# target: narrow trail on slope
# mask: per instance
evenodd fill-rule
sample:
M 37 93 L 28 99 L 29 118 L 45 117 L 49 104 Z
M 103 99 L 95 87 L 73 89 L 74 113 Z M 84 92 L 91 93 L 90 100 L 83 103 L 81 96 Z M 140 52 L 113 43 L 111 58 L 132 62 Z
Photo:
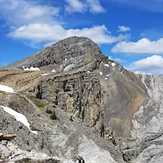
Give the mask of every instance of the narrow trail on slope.
M 18 96 L 25 99 L 30 105 L 32 105 L 33 108 L 38 111 L 39 110 L 37 106 L 35 105 L 33 101 L 29 99 L 26 95 L 19 93 L 18 92 Z

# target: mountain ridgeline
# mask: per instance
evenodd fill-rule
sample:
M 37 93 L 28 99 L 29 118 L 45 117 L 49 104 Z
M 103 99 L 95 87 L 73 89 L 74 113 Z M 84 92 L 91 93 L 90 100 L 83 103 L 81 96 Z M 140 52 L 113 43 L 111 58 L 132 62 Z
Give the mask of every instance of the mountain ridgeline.
M 80 37 L 72 37 L 61 41 L 44 49 L 36 54 L 24 60 L 9 66 L 8 69 L 0 70 L 0 84 L 12 87 L 16 93 L 10 93 L 0 90 L 0 125 L 0 141 L 0 159 L 10 161 L 20 162 L 27 161 L 39 162 L 73 163 L 77 162 L 92 163 L 162 163 L 163 159 L 161 152 L 163 148 L 162 144 L 157 142 L 163 142 L 163 136 L 162 125 L 163 119 L 162 115 L 163 105 L 163 77 L 159 76 L 135 74 L 125 69 L 118 63 L 109 59 L 104 55 L 96 44 L 88 38 Z M 22 123 L 13 118 L 13 116 L 5 111 L 4 106 L 11 108 L 15 111 L 24 115 L 30 123 L 29 127 L 24 126 Z M 4 135 L 9 133 L 15 134 L 13 139 L 6 140 Z

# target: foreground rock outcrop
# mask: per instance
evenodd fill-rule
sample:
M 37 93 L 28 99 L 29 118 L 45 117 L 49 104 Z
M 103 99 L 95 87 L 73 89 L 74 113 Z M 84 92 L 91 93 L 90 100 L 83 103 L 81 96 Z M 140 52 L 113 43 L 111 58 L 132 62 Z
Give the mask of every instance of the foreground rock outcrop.
M 122 66 L 104 56 L 96 44 L 87 38 L 72 37 L 59 42 L 43 50 L 37 54 L 11 66 L 6 70 L 0 70 L 0 83 L 12 87 L 16 93 L 9 93 L 4 91 L 0 91 L 0 132 L 7 134 L 15 133 L 16 137 L 9 141 L 4 140 L 0 141 L 0 158 L 7 161 L 13 161 L 18 162 L 33 161 L 70 163 L 82 161 L 86 163 L 122 163 L 126 162 L 139 163 L 158 163 L 163 161 L 162 156 L 162 134 L 163 76 L 155 76 L 137 75 L 124 69 Z M 4 110 L 3 106 L 9 107 L 15 111 L 24 115 L 30 123 L 30 127 L 27 127 Z M 36 67 L 38 71 L 29 71 L 30 67 Z M 24 68 L 28 68 L 28 71 Z

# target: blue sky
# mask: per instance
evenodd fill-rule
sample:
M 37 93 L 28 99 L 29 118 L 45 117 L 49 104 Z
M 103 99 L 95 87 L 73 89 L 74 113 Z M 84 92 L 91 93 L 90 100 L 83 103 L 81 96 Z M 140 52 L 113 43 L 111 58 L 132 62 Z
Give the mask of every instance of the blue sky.
M 0 0 L 0 67 L 22 59 L 33 54 L 39 50 L 66 37 L 75 36 L 83 36 L 88 37 L 95 41 L 106 55 L 117 61 L 130 70 L 134 71 L 157 74 L 163 73 L 163 0 L 137 0 L 133 1 L 129 0 L 45 0 Z

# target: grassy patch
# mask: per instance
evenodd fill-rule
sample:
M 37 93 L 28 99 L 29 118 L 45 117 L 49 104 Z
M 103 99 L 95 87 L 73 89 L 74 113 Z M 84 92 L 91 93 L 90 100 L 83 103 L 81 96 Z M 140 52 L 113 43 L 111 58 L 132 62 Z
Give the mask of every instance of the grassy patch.
M 43 100 L 37 99 L 37 98 L 33 96 L 29 96 L 29 98 L 42 112 L 48 104 L 49 103 L 45 100 Z

